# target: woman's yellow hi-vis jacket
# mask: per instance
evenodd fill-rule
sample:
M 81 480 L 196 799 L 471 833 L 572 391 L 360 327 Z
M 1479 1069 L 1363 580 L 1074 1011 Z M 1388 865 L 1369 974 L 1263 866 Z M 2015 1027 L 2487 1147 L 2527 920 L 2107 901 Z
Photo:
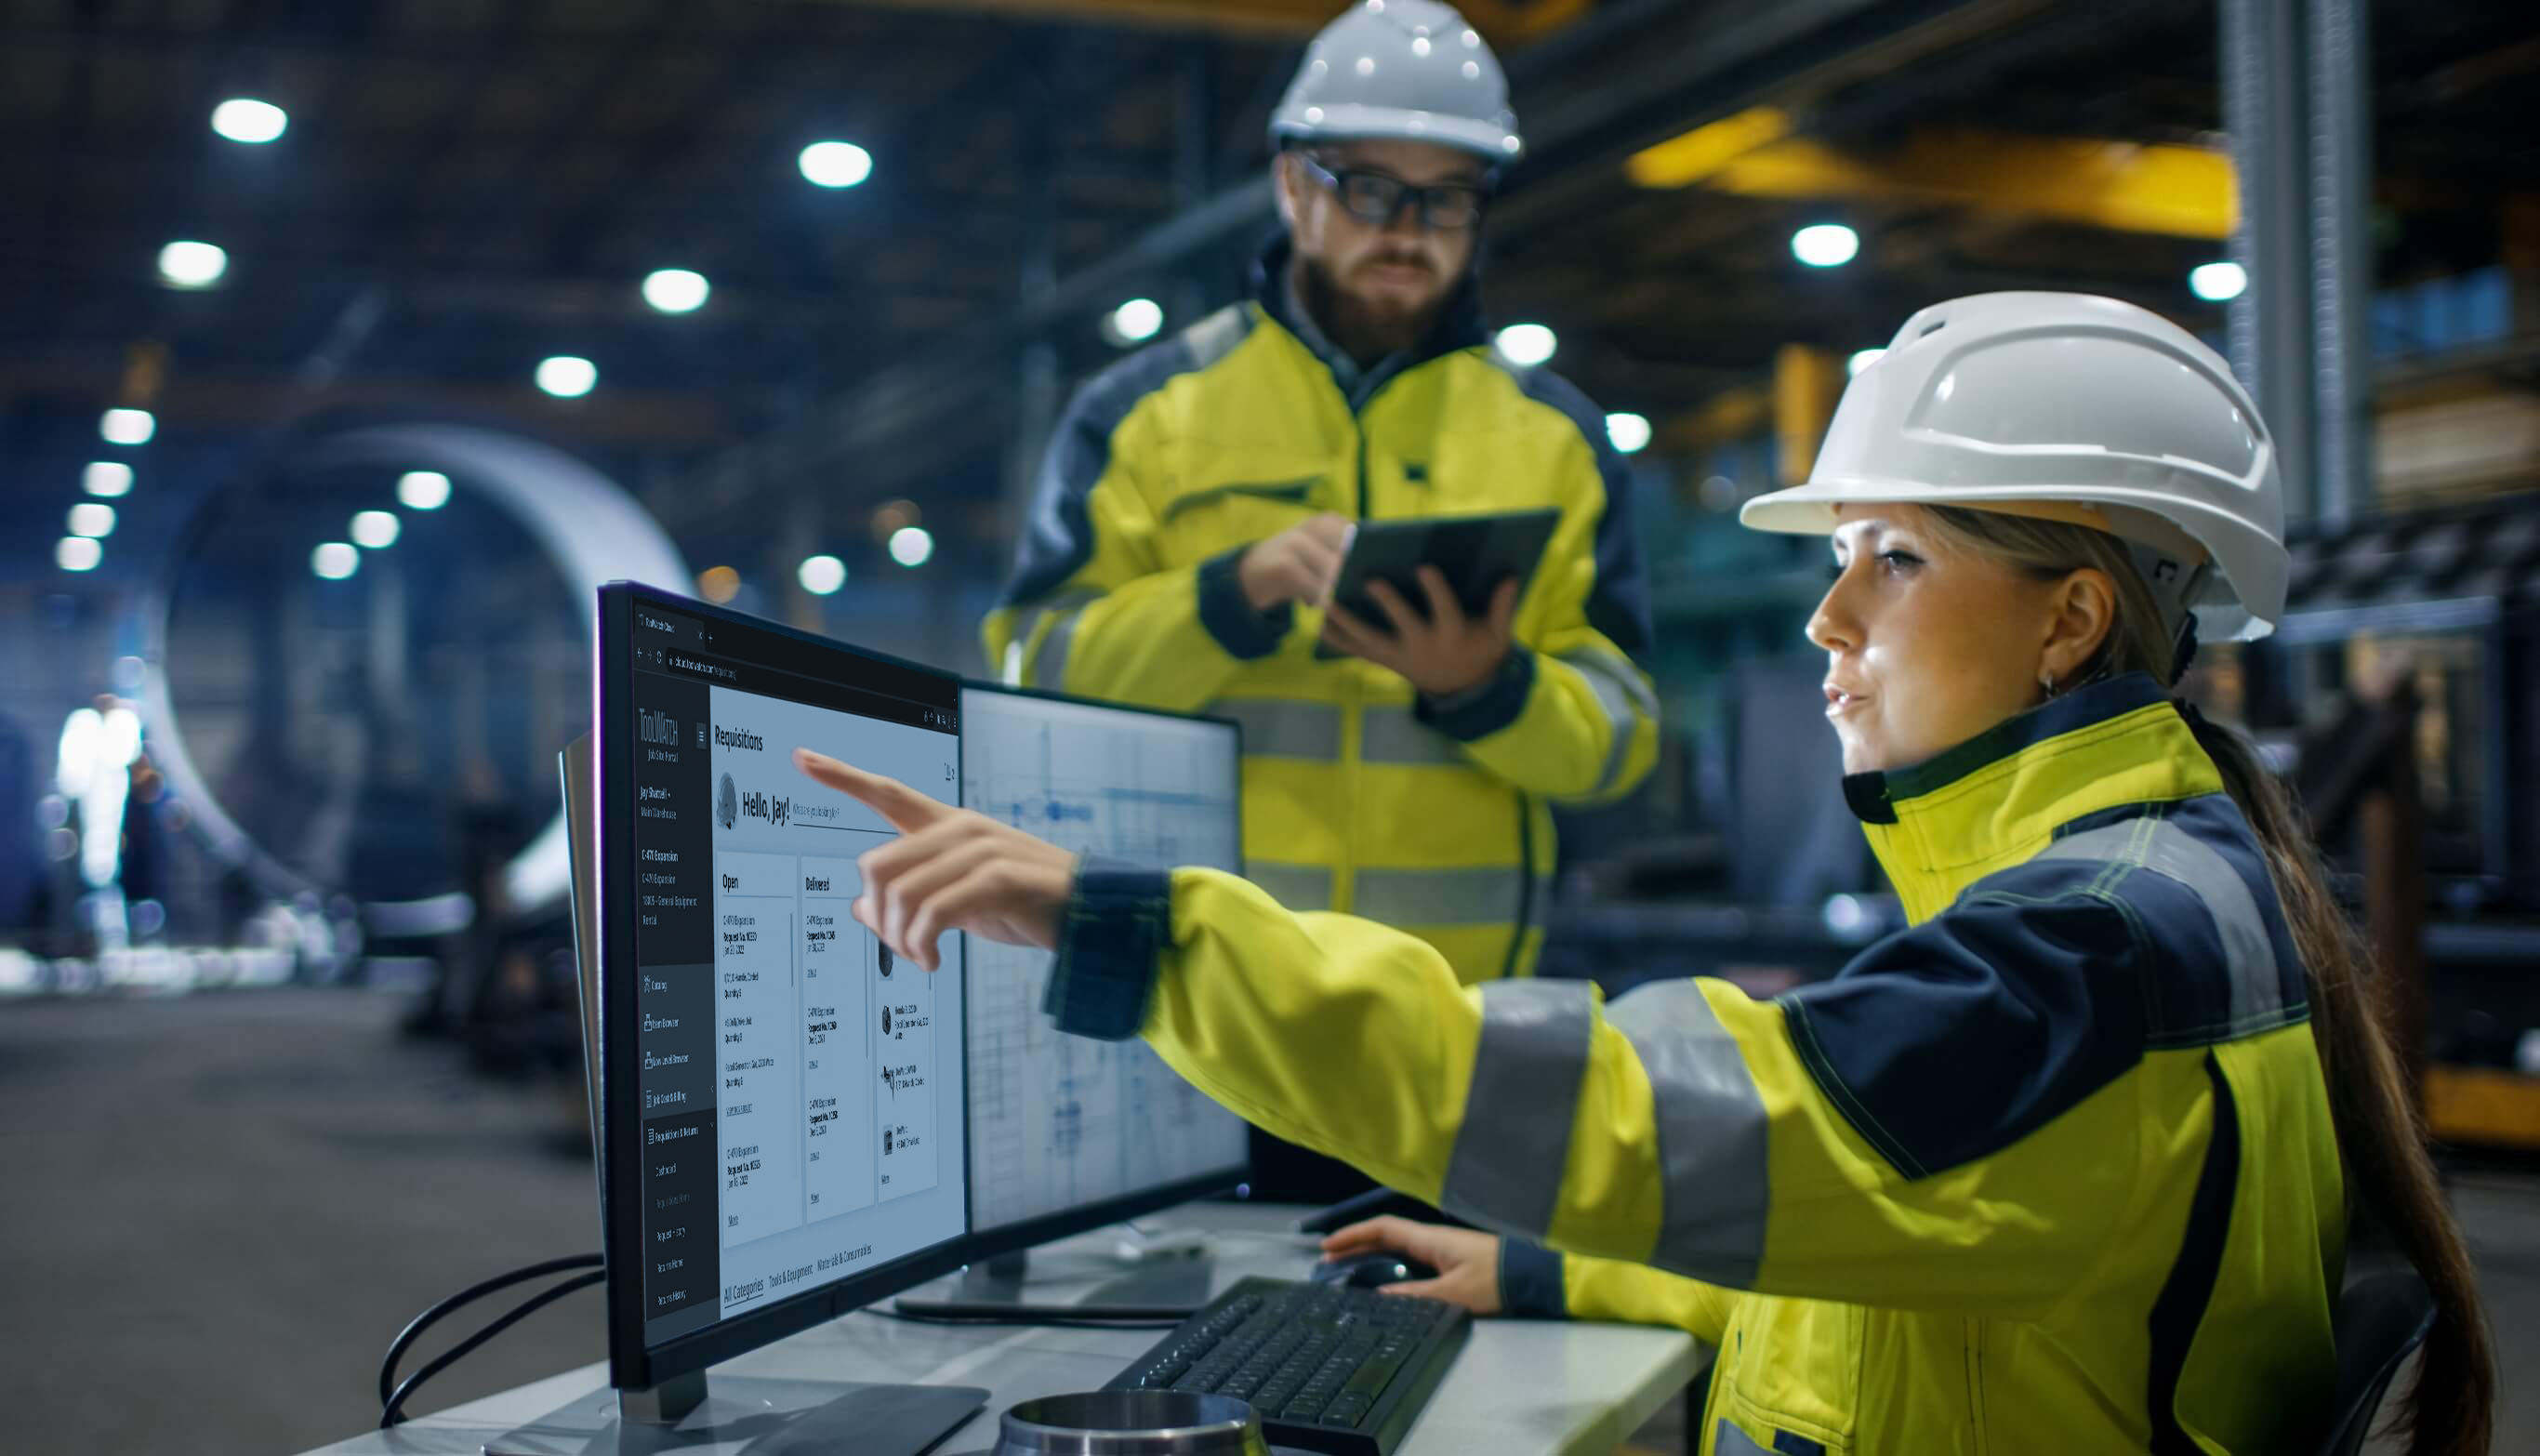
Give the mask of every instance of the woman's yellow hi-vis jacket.
M 1828 980 L 1763 1003 L 1712 978 L 1648 985 L 1605 1005 L 1588 984 L 1526 980 L 1463 988 L 1427 944 L 1351 917 L 1291 914 L 1232 875 L 1087 867 L 1070 907 L 1047 1004 L 1063 1027 L 1093 1035 L 1144 1035 L 1181 1075 L 1247 1119 L 1484 1224 L 1566 1253 L 1510 1243 L 1502 1283 L 1514 1309 L 1682 1324 L 1719 1346 L 1702 1449 L 1717 1456 L 2278 1452 L 2300 1449 L 2335 1383 L 2329 1312 L 2345 1260 L 2343 1179 L 2297 956 L 2255 838 L 2188 726 L 2147 675 L 2071 692 L 1917 768 L 1850 779 L 1846 788 L 1913 922 Z
M 1293 910 L 1340 910 L 1411 931 L 1438 947 L 1464 982 L 1525 973 L 1540 944 L 1556 856 L 1550 803 L 1616 800 L 1645 779 L 1658 758 L 1658 698 L 1635 659 L 1649 646 L 1648 609 L 1620 462 L 1587 397 L 1550 371 L 1511 367 L 1492 352 L 1469 278 L 1425 345 L 1360 375 L 1288 307 L 1284 243 L 1256 267 L 1255 302 L 1227 309 L 1105 371 L 1078 395 L 1052 441 L 1015 579 L 983 628 L 988 660 L 1014 684 L 1234 719 L 1243 726 L 1242 800 L 1246 874 Z M 1235 574 L 1243 550 L 1325 511 L 1364 521 L 1543 509 L 1562 516 L 1517 610 L 1516 647 L 1495 678 L 1455 700 L 1419 699 L 1402 676 L 1362 660 L 1317 658 L 1318 612 L 1252 609 Z

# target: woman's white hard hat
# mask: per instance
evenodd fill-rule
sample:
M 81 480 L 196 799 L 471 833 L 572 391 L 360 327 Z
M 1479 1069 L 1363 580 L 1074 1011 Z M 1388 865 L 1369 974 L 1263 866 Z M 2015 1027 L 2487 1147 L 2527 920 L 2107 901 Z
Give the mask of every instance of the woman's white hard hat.
M 1961 298 L 1925 309 L 1908 319 L 1886 351 L 1855 376 L 1841 400 L 1807 482 L 1750 500 L 1739 513 L 1743 524 L 1768 531 L 1826 534 L 1836 526 L 1836 507 L 1903 503 L 1966 507 L 2081 521 L 2127 539 L 2165 610 L 2193 610 L 2205 640 L 2247 639 L 2270 633 L 2284 611 L 2289 566 L 2277 457 L 2268 429 L 2222 358 L 2177 325 L 2130 303 L 2081 294 L 2013 291 Z

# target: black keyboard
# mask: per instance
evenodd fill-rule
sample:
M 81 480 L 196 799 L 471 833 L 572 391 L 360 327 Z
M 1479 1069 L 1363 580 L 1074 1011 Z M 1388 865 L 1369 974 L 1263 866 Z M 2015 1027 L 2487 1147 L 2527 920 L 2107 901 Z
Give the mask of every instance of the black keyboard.
M 1248 1278 L 1236 1283 L 1128 1365 L 1107 1389 L 1160 1388 L 1230 1395 L 1254 1405 L 1271 1444 L 1346 1456 L 1390 1456 L 1432 1394 L 1470 1333 L 1469 1312 L 1443 1302 L 1343 1286 Z

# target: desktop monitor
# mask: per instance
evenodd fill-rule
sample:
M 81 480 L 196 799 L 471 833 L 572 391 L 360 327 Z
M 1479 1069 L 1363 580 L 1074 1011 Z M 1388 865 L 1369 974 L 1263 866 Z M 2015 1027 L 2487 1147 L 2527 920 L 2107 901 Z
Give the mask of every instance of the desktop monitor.
M 1039 1005 L 1053 957 L 1047 952 L 971 938 L 966 948 L 972 1229 L 983 1243 L 1014 1249 L 1233 1188 L 1246 1174 L 1247 1126 L 1181 1080 L 1143 1041 L 1101 1042 L 1068 1036 L 1052 1028 Z M 1240 735 L 1231 723 L 970 683 L 960 694 L 963 805 L 1071 850 L 1156 867 L 1198 866 L 1240 872 Z
M 806 744 L 1084 851 L 1159 866 L 1240 867 L 1239 729 L 1227 723 L 993 688 L 635 585 L 600 589 L 589 862 L 599 866 L 588 968 L 612 1385 L 641 1421 L 660 1423 L 704 1398 L 703 1368 L 962 1266 L 1237 1185 L 1245 1174 L 1246 1127 L 1182 1082 L 1143 1043 L 1103 1044 L 1059 1036 L 1039 1013 L 1049 955 L 951 936 L 938 973 L 895 960 L 852 916 L 860 856 L 893 836 L 875 813 L 800 774 L 790 750 Z M 961 1388 L 940 1388 L 925 1420 L 959 1420 Z
M 654 1388 L 963 1263 L 968 1228 L 963 977 L 896 965 L 848 910 L 859 886 L 856 856 L 889 840 L 891 829 L 864 805 L 811 782 L 792 764 L 791 749 L 807 744 L 954 801 L 958 793 L 960 689 L 956 678 L 663 593 L 622 583 L 601 589 L 597 686 L 601 1204 L 607 1279 L 611 1383 L 622 1391 Z

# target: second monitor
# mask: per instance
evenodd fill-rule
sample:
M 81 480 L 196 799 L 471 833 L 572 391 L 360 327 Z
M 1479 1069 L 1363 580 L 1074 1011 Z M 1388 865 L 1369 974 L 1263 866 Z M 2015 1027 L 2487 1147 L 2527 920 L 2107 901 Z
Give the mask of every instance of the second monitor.
M 1033 1242 L 1031 1224 L 1046 1222 L 1052 1235 L 1173 1201 L 1231 1187 L 1244 1176 L 1247 1156 L 1246 1125 L 1180 1080 L 1143 1041 L 1097 1042 L 1063 1035 L 1040 1012 L 1050 954 L 967 937 L 967 1025 L 972 1230 L 1002 1243 Z M 970 684 L 961 691 L 962 803 L 1069 850 L 1158 867 L 1195 866 L 1240 872 L 1240 732 L 1233 724 Z

